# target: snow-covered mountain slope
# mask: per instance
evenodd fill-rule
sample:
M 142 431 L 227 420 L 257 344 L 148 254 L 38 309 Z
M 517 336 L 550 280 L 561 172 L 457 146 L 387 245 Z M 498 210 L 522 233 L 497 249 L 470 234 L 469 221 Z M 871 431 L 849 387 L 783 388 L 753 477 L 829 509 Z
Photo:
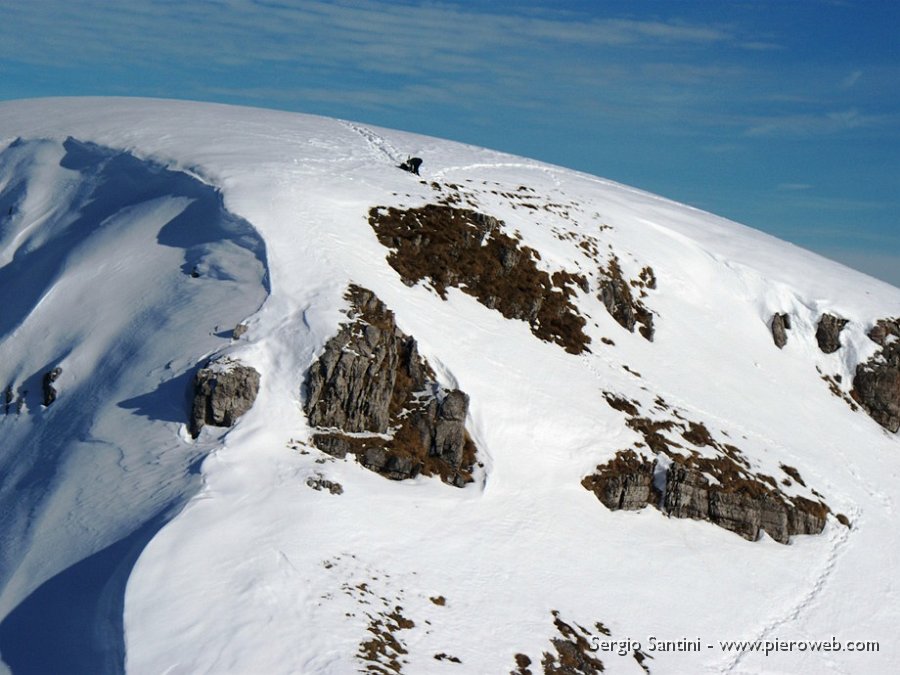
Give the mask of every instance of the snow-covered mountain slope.
M 900 662 L 896 643 L 898 534 L 893 491 L 900 467 L 898 438 L 868 415 L 851 395 L 858 365 L 887 355 L 897 338 L 867 336 L 878 320 L 900 317 L 900 290 L 733 222 L 606 180 L 479 148 L 331 119 L 207 104 L 129 99 L 53 99 L 0 104 L 0 385 L 12 391 L 0 431 L 0 656 L 13 672 L 251 673 L 577 673 L 635 673 L 888 672 Z M 340 359 L 375 359 L 382 349 L 389 359 L 423 359 L 407 398 L 384 399 L 391 421 L 383 431 L 311 420 L 317 404 L 309 373 Z M 207 424 L 192 439 L 188 426 L 195 374 L 210 359 L 242 364 L 260 374 L 254 405 L 230 428 Z M 395 478 L 415 464 L 407 480 L 391 480 L 372 443 L 398 447 L 407 427 L 445 440 L 461 411 L 475 461 L 446 467 L 397 455 Z M 816 330 L 826 313 L 846 321 L 831 354 L 821 349 Z M 785 641 L 770 653 L 726 649 L 729 640 Z M 790 320 L 783 349 L 774 344 L 770 324 L 777 313 Z M 421 178 L 396 167 L 410 154 L 424 158 Z M 466 393 L 469 407 L 445 411 L 454 389 Z M 823 651 L 797 641 L 834 640 L 844 649 Z M 323 432 L 351 451 L 324 453 Z M 849 651 L 859 641 L 878 641 L 878 651 Z M 624 466 L 629 449 L 642 468 Z

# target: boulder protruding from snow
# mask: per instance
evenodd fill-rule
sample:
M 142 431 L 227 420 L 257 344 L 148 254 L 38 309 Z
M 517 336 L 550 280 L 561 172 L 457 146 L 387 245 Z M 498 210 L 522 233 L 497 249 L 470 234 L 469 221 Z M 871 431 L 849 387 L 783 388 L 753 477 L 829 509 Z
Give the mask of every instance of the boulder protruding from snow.
M 196 439 L 204 425 L 223 427 L 232 427 L 237 419 L 251 408 L 258 393 L 261 375 L 253 368 L 227 358 L 211 362 L 197 372 L 193 385 L 193 397 L 190 424 L 190 434 Z
M 62 367 L 56 367 L 44 374 L 42 381 L 43 404 L 45 407 L 50 405 L 57 399 L 57 391 L 53 384 L 59 377 L 62 373 Z
M 391 479 L 401 480 L 423 474 L 438 474 L 447 483 L 461 487 L 471 479 L 475 448 L 464 427 L 470 399 L 464 392 L 441 387 L 428 363 L 419 355 L 416 340 L 398 329 L 392 312 L 369 290 L 352 285 L 346 295 L 350 302 L 349 319 L 327 343 L 323 352 L 307 373 L 305 410 L 310 424 L 320 430 L 312 436 L 314 444 L 323 451 L 338 457 L 351 453 L 366 467 Z
M 771 323 L 771 329 L 774 343 L 780 350 L 787 344 L 787 331 L 791 329 L 791 325 L 790 316 L 785 313 L 775 313 L 772 318 Z
M 852 396 L 868 413 L 874 420 L 893 433 L 900 431 L 900 322 L 895 319 L 883 319 L 878 321 L 869 334 L 870 339 L 882 346 L 881 350 L 866 362 L 858 365 L 853 382 Z
M 834 353 L 841 347 L 840 338 L 840 333 L 844 327 L 849 321 L 827 313 L 822 315 L 819 322 L 816 333 L 816 338 L 821 351 L 827 354 Z

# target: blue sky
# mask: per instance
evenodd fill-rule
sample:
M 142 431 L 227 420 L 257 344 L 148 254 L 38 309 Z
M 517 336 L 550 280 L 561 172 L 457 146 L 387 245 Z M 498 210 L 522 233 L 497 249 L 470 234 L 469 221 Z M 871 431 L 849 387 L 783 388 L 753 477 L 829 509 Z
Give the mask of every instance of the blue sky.
M 318 1 L 286 0 L 0 0 L 0 100 L 55 95 L 136 95 L 216 101 L 323 114 L 453 139 L 533 157 L 634 185 L 759 228 L 900 285 L 900 0 L 604 0 L 424 2 L 392 0 Z

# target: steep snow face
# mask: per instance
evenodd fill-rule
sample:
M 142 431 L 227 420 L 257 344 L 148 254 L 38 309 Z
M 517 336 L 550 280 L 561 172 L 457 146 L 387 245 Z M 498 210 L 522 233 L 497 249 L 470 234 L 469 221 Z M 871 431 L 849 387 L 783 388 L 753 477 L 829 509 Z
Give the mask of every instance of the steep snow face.
M 71 140 L 17 140 L 0 153 L 0 208 L 2 212 L 0 286 L 5 297 L 0 315 L 0 377 L 5 394 L 0 417 L 0 615 L 6 615 L 43 581 L 137 530 L 184 499 L 197 487 L 191 468 L 210 446 L 187 443 L 181 430 L 188 382 L 201 356 L 229 342 L 230 327 L 259 308 L 267 289 L 264 245 L 249 224 L 224 210 L 219 192 L 195 178 L 139 159 L 129 154 Z M 48 405 L 43 377 L 56 368 L 56 399 Z M 62 591 L 57 612 L 78 601 Z M 4 654 L 13 636 L 1 630 Z
M 0 105 L 1 216 L 15 206 L 2 231 L 5 279 L 22 284 L 3 327 L 0 371 L 38 396 L 42 374 L 59 365 L 58 399 L 47 408 L 26 396 L 26 413 L 2 420 L 4 471 L 38 471 L 40 491 L 15 491 L 22 480 L 3 479 L 4 515 L 4 614 L 14 609 L 37 584 L 137 528 L 190 491 L 190 463 L 204 454 L 199 492 L 146 544 L 129 578 L 124 600 L 125 664 L 134 673 L 347 672 L 390 665 L 406 672 L 504 672 L 552 661 L 560 638 L 633 640 L 642 647 L 593 654 L 614 672 L 694 672 L 833 672 L 885 670 L 900 660 L 892 628 L 900 620 L 894 575 L 898 538 L 892 485 L 900 471 L 898 440 L 845 400 L 856 365 L 878 349 L 866 334 L 877 318 L 900 317 L 900 290 L 737 224 L 609 181 L 480 148 L 309 116 L 191 103 L 105 99 L 33 101 Z M 460 489 L 423 477 L 397 483 L 315 449 L 303 410 L 304 374 L 345 319 L 350 284 L 374 291 L 431 365 L 442 386 L 464 390 L 470 398 L 467 428 L 479 452 L 475 481 Z M 650 455 L 648 436 L 628 420 L 638 415 L 655 423 L 675 451 L 715 460 L 718 447 L 733 446 L 752 473 L 771 477 L 787 497 L 823 501 L 831 510 L 823 532 L 782 545 L 765 536 L 752 542 L 707 522 L 665 517 L 659 510 L 609 511 L 581 481 L 626 448 Z M 410 212 L 430 204 L 473 211 L 493 232 L 484 245 L 534 250 L 534 268 L 561 282 L 557 290 L 583 321 L 584 343 L 540 339 L 550 328 L 492 309 L 494 288 L 451 282 L 438 270 L 404 268 L 389 258 L 399 248 L 370 222 L 373 213 Z M 202 357 L 229 344 L 219 333 L 250 314 L 247 335 L 226 350 L 262 374 L 257 402 L 230 433 L 207 427 L 193 443 L 184 430 L 189 372 Z M 740 653 L 720 649 L 719 640 L 828 640 L 879 640 L 880 651 Z M 602 290 L 613 268 L 653 318 L 653 342 L 609 315 Z M 102 181 L 144 174 L 114 169 L 116 160 L 162 177 L 159 191 L 117 202 Z M 815 326 L 824 312 L 849 320 L 832 355 L 818 349 Z M 653 651 L 650 639 L 701 640 L 700 652 Z M 787 345 L 776 349 L 768 325 L 775 312 L 790 316 Z M 395 168 L 409 153 L 424 157 L 421 178 Z M 199 234 L 184 216 L 198 202 L 206 205 Z M 21 652 L 11 653 L 0 626 L 0 650 L 13 667 Z M 640 414 L 629 416 L 608 401 L 627 400 Z M 37 273 L 16 259 L 37 250 Z M 657 484 L 672 457 L 660 453 Z

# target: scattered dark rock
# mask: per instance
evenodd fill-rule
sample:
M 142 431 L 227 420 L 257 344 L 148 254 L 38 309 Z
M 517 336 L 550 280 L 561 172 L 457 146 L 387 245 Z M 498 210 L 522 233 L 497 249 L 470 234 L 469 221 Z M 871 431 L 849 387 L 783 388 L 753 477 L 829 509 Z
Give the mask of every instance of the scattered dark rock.
M 331 481 L 318 474 L 314 476 L 309 477 L 306 482 L 308 486 L 318 491 L 326 490 L 332 494 L 339 495 L 343 493 L 343 488 L 341 484 L 336 482 Z
M 234 327 L 232 334 L 232 339 L 237 340 L 241 338 L 247 331 L 249 327 L 246 323 L 239 323 Z
M 837 351 L 840 347 L 840 333 L 849 320 L 844 319 L 828 314 L 823 314 L 819 321 L 816 334 L 816 338 L 821 351 L 827 354 Z
M 56 367 L 44 374 L 42 381 L 43 404 L 45 407 L 50 405 L 57 399 L 57 390 L 53 387 L 53 383 L 58 379 L 62 372 L 62 368 Z
M 588 350 L 589 338 L 584 332 L 585 321 L 571 301 L 576 289 L 583 289 L 588 282 L 582 275 L 559 270 L 551 275 L 536 266 L 541 254 L 502 231 L 502 221 L 472 210 L 443 205 L 430 204 L 419 208 L 404 209 L 377 207 L 369 211 L 369 222 L 382 244 L 392 250 L 387 260 L 409 286 L 427 279 L 438 294 L 445 299 L 448 287 L 455 287 L 507 318 L 526 321 L 537 338 L 558 344 L 574 355 Z
M 886 429 L 895 434 L 900 428 L 900 326 L 896 319 L 881 319 L 869 333 L 869 337 L 883 348 L 867 361 L 857 365 L 851 393 L 852 398 L 863 407 L 872 418 Z
M 791 324 L 789 315 L 785 313 L 777 313 L 773 315 L 771 322 L 771 330 L 775 345 L 780 349 L 784 347 L 787 342 L 787 335 L 786 331 L 791 329 Z
M 442 595 L 434 597 L 430 597 L 429 600 L 434 604 L 440 606 L 446 606 L 446 598 Z
M 14 400 L 14 393 L 12 385 L 8 385 L 5 391 L 4 396 L 4 414 L 8 415 L 10 411 L 11 406 Z
M 224 427 L 232 427 L 237 419 L 251 408 L 257 396 L 261 376 L 254 368 L 226 359 L 211 362 L 196 373 L 193 385 L 193 397 L 190 424 L 190 434 L 196 439 L 204 425 Z
M 470 399 L 463 391 L 444 389 L 437 383 L 435 373 L 419 354 L 416 341 L 398 329 L 392 313 L 371 291 L 352 285 L 346 294 L 351 306 L 348 315 L 350 319 L 326 345 L 322 354 L 307 372 L 305 409 L 311 425 L 321 430 L 313 435 L 313 443 L 321 450 L 337 457 L 353 454 L 366 467 L 391 479 L 402 480 L 420 475 L 439 475 L 446 483 L 460 487 L 471 480 L 476 448 L 464 428 Z
M 458 657 L 448 655 L 442 652 L 434 655 L 434 659 L 440 661 L 444 660 L 455 663 L 462 663 Z

